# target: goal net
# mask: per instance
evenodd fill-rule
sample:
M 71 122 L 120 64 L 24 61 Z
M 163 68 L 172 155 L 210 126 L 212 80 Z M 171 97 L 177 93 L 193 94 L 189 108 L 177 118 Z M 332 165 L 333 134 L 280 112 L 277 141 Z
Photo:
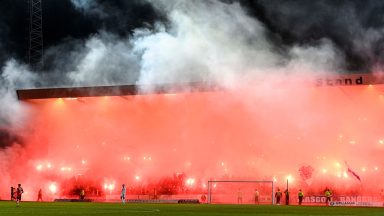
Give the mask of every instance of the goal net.
M 273 181 L 218 181 L 208 181 L 208 190 L 207 203 L 212 204 L 274 204 L 274 190 L 273 192 L 274 185 Z

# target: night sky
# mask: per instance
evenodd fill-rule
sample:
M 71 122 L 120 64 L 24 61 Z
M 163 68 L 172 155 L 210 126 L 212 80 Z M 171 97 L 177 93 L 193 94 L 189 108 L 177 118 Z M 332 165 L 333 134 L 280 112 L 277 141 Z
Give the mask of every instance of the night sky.
M 42 0 L 43 18 L 43 30 L 44 44 L 45 50 L 66 40 L 81 39 L 85 39 L 102 29 L 119 35 L 123 37 L 129 36 L 135 28 L 163 19 L 148 3 L 144 3 L 140 0 L 101 0 L 96 2 L 105 10 L 106 15 L 101 17 L 91 13 L 86 13 L 82 10 L 77 10 L 70 0 Z M 0 54 L 0 60 L 3 64 L 10 56 L 23 61 L 27 60 L 29 23 L 28 0 L 1 0 L 0 17 L 0 46 L 2 46 Z
M 297 0 L 293 1 L 277 0 L 238 0 L 248 13 L 263 23 L 267 30 L 271 42 L 284 52 L 285 48 L 296 45 L 312 45 L 318 43 L 322 39 L 326 38 L 332 41 L 345 54 L 346 62 L 345 71 L 351 71 L 366 72 L 382 65 L 383 61 L 384 2 L 379 0 L 359 1 L 336 1 L 330 0 L 314 1 Z M 167 15 L 151 6 L 151 4 L 141 0 L 94 0 L 94 8 L 89 11 L 76 8 L 70 0 L 43 0 L 43 20 L 44 42 L 45 49 L 69 40 L 77 39 L 84 40 L 101 30 L 113 33 L 121 37 L 129 37 L 134 29 L 145 26 L 149 27 L 156 22 L 167 23 Z M 28 45 L 28 9 L 27 0 L 1 0 L 0 17 L 0 59 L 1 65 L 11 57 L 21 61 L 26 61 Z M 229 4 L 237 0 L 222 0 Z M 99 8 L 104 15 L 98 14 Z M 375 34 L 372 38 L 369 34 Z

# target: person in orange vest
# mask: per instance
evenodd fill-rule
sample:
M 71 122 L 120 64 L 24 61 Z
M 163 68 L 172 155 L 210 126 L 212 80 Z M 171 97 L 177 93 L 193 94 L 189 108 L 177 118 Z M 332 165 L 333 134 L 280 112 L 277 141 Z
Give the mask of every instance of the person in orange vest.
M 326 188 L 325 192 L 324 192 L 326 199 L 326 205 L 329 205 L 330 200 L 331 202 L 332 193 L 330 189 Z
M 300 189 L 298 193 L 299 205 L 302 205 L 302 201 L 303 201 L 304 194 L 301 189 Z
M 85 196 L 85 190 L 83 189 L 81 189 L 80 194 L 80 199 L 83 200 L 84 200 Z

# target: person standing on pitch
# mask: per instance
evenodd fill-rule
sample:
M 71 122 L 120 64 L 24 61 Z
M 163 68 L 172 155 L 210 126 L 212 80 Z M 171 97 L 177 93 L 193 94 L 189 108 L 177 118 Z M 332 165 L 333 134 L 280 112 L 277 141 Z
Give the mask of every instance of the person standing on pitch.
M 281 193 L 280 188 L 278 188 L 275 194 L 276 202 L 277 205 L 280 205 L 280 200 L 282 196 L 282 191 Z
M 122 184 L 121 195 L 121 197 L 120 197 L 123 204 L 125 204 L 125 200 L 126 190 L 125 184 Z
M 20 202 L 21 201 L 22 193 L 24 192 L 22 186 L 21 188 L 21 184 L 18 184 L 18 186 L 16 190 L 16 203 L 18 207 Z
M 301 205 L 303 200 L 304 194 L 301 189 L 300 189 L 298 193 L 299 205 Z
M 243 201 L 242 196 L 243 198 L 243 194 L 241 190 L 242 189 L 238 189 L 238 204 L 242 204 L 242 199 Z
M 255 199 L 255 204 L 259 204 L 259 192 L 256 188 L 255 190 L 255 195 L 254 193 L 255 197 L 254 196 Z
M 85 191 L 86 190 L 82 189 L 80 191 L 80 200 L 84 200 L 85 196 Z
M 326 188 L 324 193 L 326 198 L 326 204 L 328 207 L 331 200 L 332 194 L 332 193 L 330 189 L 328 188 Z
M 15 198 L 15 189 L 12 185 L 11 187 L 11 200 L 12 202 Z
M 284 192 L 285 194 L 285 204 L 288 205 L 289 205 L 289 197 L 290 193 L 287 188 Z
M 41 201 L 42 202 L 43 201 L 42 196 L 42 189 L 39 189 L 38 194 L 37 202 Z

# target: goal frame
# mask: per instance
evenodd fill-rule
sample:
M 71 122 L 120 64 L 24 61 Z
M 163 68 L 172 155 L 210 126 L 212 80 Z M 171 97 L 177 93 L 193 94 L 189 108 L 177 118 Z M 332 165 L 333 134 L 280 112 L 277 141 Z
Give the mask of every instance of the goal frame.
M 212 198 L 212 194 L 211 196 L 212 189 L 211 185 L 214 183 L 270 183 L 271 185 L 271 195 L 272 205 L 276 204 L 275 203 L 274 192 L 274 181 L 272 180 L 234 180 L 209 180 L 207 186 L 207 204 L 211 204 Z

